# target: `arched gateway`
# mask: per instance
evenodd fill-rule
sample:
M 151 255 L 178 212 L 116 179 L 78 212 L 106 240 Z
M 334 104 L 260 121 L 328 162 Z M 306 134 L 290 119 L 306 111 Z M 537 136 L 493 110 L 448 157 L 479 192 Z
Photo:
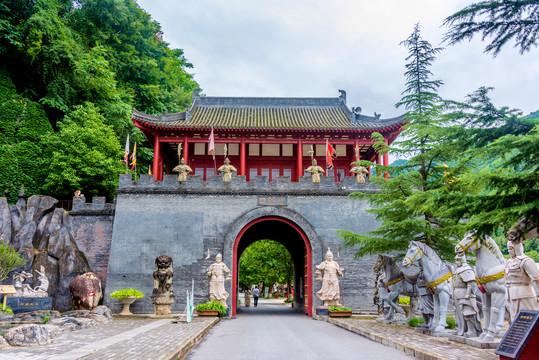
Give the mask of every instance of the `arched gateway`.
M 312 316 L 313 300 L 313 285 L 312 281 L 313 261 L 313 250 L 317 252 L 322 248 L 320 239 L 312 225 L 299 214 L 294 211 L 280 207 L 256 209 L 245 214 L 233 224 L 225 240 L 225 254 L 228 250 L 232 252 L 233 275 L 232 280 L 232 315 L 236 315 L 236 309 L 238 290 L 238 268 L 240 256 L 247 247 L 258 240 L 267 239 L 273 240 L 283 244 L 290 253 L 294 266 L 294 281 L 295 287 L 294 306 L 296 310 L 305 312 L 308 316 Z

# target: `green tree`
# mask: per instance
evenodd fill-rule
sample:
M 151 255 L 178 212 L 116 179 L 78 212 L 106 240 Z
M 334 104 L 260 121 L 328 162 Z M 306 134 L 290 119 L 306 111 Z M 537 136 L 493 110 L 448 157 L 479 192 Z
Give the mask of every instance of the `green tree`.
M 260 240 L 247 247 L 241 256 L 239 266 L 239 282 L 240 286 L 250 286 L 259 282 L 263 282 L 265 286 L 269 286 L 271 292 L 273 284 L 277 283 L 290 285 L 293 277 L 293 265 L 290 254 L 282 244 L 272 240 Z
M 356 257 L 407 249 L 410 240 L 422 241 L 435 249 L 445 258 L 453 258 L 453 241 L 462 231 L 458 221 L 439 217 L 438 206 L 434 202 L 438 193 L 453 185 L 450 177 L 443 176 L 447 171 L 443 163 L 449 163 L 458 156 L 452 141 L 452 134 L 446 130 L 446 119 L 443 114 L 443 103 L 436 90 L 443 84 L 440 80 L 433 80 L 429 69 L 441 49 L 432 47 L 420 34 L 420 27 L 418 23 L 411 35 L 402 44 L 408 48 L 408 53 L 405 76 L 407 80 L 403 98 L 395 105 L 407 109 L 406 119 L 407 123 L 401 136 L 403 140 L 396 143 L 394 147 L 388 148 L 380 134 L 374 134 L 378 151 L 383 152 L 391 151 L 399 157 L 404 157 L 410 159 L 402 166 L 377 166 L 377 173 L 389 172 L 391 178 L 370 178 L 380 184 L 380 191 L 374 194 L 354 193 L 352 197 L 369 200 L 374 207 L 370 210 L 382 224 L 378 229 L 365 235 L 356 234 L 345 230 L 338 231 L 347 246 L 358 246 Z M 460 171 L 465 171 L 463 165 Z
M 0 240 L 0 281 L 6 279 L 10 271 L 18 267 L 22 267 L 25 263 L 25 259 L 15 250 L 5 243 L 5 238 L 3 234 Z
M 539 35 L 539 1 L 535 0 L 489 0 L 472 4 L 445 19 L 443 24 L 449 28 L 444 40 L 451 44 L 459 43 L 464 40 L 471 40 L 475 34 L 481 34 L 483 41 L 487 38 L 492 39 L 485 49 L 485 53 L 491 53 L 496 56 L 504 45 L 513 40 L 518 48 L 521 54 L 538 45 Z
M 118 181 L 118 175 L 124 170 L 124 166 L 120 160 L 122 156 L 121 145 L 111 126 L 105 124 L 103 117 L 91 102 L 77 107 L 58 124 L 60 131 L 45 138 L 48 144 L 46 151 L 45 159 L 49 166 L 49 173 L 45 180 L 44 189 L 50 193 L 56 194 L 62 198 L 69 198 L 75 190 L 79 189 L 87 196 L 106 196 L 110 201 L 114 196 Z

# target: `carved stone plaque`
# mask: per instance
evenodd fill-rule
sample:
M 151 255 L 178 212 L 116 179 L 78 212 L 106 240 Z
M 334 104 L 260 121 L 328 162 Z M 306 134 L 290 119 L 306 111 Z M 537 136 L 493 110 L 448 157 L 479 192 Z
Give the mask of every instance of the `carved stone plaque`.
M 521 310 L 515 320 L 507 331 L 495 352 L 503 358 L 518 359 L 526 347 L 529 341 L 534 335 L 535 330 L 536 330 L 539 318 L 539 311 L 527 310 Z M 539 333 L 535 336 L 539 337 Z
M 259 195 L 257 199 L 257 205 L 260 206 L 287 206 L 288 204 L 288 200 L 287 196 L 273 196 Z

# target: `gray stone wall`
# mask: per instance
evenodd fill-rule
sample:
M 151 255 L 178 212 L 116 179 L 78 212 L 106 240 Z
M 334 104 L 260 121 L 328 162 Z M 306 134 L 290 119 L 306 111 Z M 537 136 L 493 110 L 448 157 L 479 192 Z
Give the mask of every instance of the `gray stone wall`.
M 344 248 L 334 231 L 344 229 L 363 234 L 374 229 L 378 226 L 373 216 L 365 212 L 370 208 L 366 202 L 349 198 L 348 194 L 355 191 L 374 192 L 378 189 L 369 185 L 357 185 L 354 177 L 346 177 L 343 183 L 336 183 L 331 179 L 324 177 L 321 184 L 312 184 L 310 178 L 301 178 L 297 184 L 282 176 L 275 182 L 268 183 L 265 176 L 248 183 L 243 176 L 234 177 L 232 183 L 224 184 L 218 176 L 211 177 L 208 182 L 203 182 L 196 176 L 189 176 L 187 182 L 179 184 L 175 175 L 166 175 L 163 181 L 155 182 L 151 176 L 142 175 L 140 181 L 132 181 L 129 175 L 121 175 L 116 204 L 104 303 L 116 312 L 121 310 L 120 304 L 108 295 L 118 289 L 133 287 L 145 293 L 147 297 L 136 301 L 130 308 L 134 313 L 152 313 L 154 308 L 149 299 L 153 288 L 154 260 L 163 253 L 172 256 L 174 263 L 174 288 L 176 303 L 171 307 L 174 312 L 182 312 L 186 305 L 186 290 L 191 289 L 191 279 L 195 280 L 195 304 L 207 301 L 209 297 L 206 271 L 217 253 L 222 253 L 224 262 L 232 269 L 232 261 L 234 241 L 243 227 L 252 220 L 265 216 L 279 216 L 295 223 L 308 237 L 313 250 L 312 272 L 314 276 L 315 266 L 323 261 L 326 250 L 330 246 L 336 258 L 339 251 L 341 265 L 346 271 L 342 283 L 345 305 L 355 309 L 374 310 L 372 302 L 374 278 L 372 271 L 373 256 L 357 260 L 353 258 L 354 249 Z M 258 206 L 258 196 L 287 196 L 287 206 Z M 314 294 L 322 286 L 313 277 L 313 295 L 315 308 L 322 304 Z M 232 293 L 232 283 L 226 282 L 227 292 Z M 211 258 L 205 259 L 209 249 Z M 231 296 L 227 302 L 231 307 Z
M 105 204 L 105 197 L 93 197 L 91 203 L 86 203 L 85 197 L 74 197 L 72 210 L 70 212 L 71 219 L 76 242 L 79 249 L 85 256 L 91 269 L 98 275 L 102 283 L 103 290 L 107 289 L 106 288 L 107 271 L 112 237 L 112 228 L 114 217 L 114 204 Z

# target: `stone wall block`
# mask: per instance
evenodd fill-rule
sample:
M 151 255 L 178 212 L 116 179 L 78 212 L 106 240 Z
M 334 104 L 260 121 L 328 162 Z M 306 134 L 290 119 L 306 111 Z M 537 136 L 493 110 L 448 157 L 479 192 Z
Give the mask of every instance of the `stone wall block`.
M 168 174 L 164 175 L 163 180 L 161 184 L 161 187 L 165 189 L 174 189 L 178 187 L 177 175 L 171 175 Z M 187 180 L 186 183 L 193 181 L 193 176 L 187 176 Z
M 145 174 L 141 174 L 140 177 L 140 181 L 139 179 L 138 184 L 139 186 L 148 187 L 154 187 L 155 185 L 154 177 L 153 175 Z
M 11 240 L 12 229 L 11 218 L 11 213 L 10 208 L 5 197 L 1 197 L 0 200 L 0 237 L 3 235 L 6 243 L 9 244 Z
M 81 196 L 77 196 L 79 197 L 73 197 L 72 204 L 72 210 L 82 210 L 85 208 L 85 204 L 86 200 L 85 197 Z
M 134 183 L 133 185 L 132 175 L 130 174 L 120 174 L 119 179 L 119 188 L 122 188 L 133 187 Z
M 103 209 L 105 208 L 106 198 L 107 197 L 92 197 L 92 209 L 97 210 Z M 150 175 L 145 175 L 148 176 L 152 176 Z

